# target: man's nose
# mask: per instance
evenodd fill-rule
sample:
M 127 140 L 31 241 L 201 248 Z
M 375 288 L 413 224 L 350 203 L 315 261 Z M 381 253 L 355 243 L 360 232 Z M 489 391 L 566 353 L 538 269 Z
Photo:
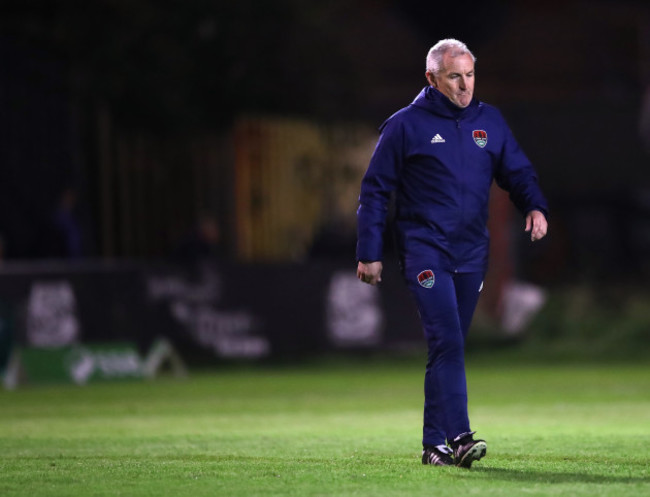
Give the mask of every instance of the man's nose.
M 460 88 L 464 90 L 466 89 L 467 85 L 467 81 L 465 77 L 461 77 L 460 80 Z

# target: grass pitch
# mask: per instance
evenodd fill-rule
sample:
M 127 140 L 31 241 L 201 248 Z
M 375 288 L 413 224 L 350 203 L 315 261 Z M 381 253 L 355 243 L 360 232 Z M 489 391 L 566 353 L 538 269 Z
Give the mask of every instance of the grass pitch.
M 650 367 L 644 365 L 570 366 L 511 365 L 495 359 L 489 363 L 468 361 L 471 424 L 488 443 L 488 455 L 470 470 L 421 466 L 420 447 L 423 364 L 419 360 L 382 362 L 365 360 L 355 364 L 324 364 L 290 368 L 260 368 L 195 374 L 186 380 L 161 379 L 154 382 L 97 384 L 85 387 L 62 386 L 30 387 L 11 392 L 0 391 L 0 496 L 27 496 L 374 496 L 476 495 L 487 496 L 650 496 Z

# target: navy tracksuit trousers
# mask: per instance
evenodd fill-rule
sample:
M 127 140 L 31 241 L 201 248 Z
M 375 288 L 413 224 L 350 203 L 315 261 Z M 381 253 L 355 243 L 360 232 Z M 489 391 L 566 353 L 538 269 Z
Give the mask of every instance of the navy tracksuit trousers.
M 455 273 L 419 264 L 407 264 L 405 275 L 409 288 L 416 299 L 428 347 L 428 357 L 425 376 L 425 394 L 423 436 L 423 445 L 435 446 L 452 440 L 457 436 L 470 430 L 467 406 L 467 392 L 464 357 L 464 348 L 467 335 L 482 287 L 484 272 Z

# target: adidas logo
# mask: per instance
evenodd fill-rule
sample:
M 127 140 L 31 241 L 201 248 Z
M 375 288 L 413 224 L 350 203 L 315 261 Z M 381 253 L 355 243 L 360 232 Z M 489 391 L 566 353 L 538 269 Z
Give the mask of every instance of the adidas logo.
M 445 139 L 440 136 L 440 134 L 436 134 L 431 140 L 431 143 L 445 143 Z

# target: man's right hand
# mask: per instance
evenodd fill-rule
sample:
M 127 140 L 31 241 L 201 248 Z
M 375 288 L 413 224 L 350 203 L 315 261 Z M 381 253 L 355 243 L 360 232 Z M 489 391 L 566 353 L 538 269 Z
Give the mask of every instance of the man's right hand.
M 381 281 L 381 274 L 383 269 L 383 265 L 381 261 L 367 262 L 363 262 L 359 261 L 357 271 L 357 276 L 362 282 L 367 283 L 371 285 L 375 285 Z

